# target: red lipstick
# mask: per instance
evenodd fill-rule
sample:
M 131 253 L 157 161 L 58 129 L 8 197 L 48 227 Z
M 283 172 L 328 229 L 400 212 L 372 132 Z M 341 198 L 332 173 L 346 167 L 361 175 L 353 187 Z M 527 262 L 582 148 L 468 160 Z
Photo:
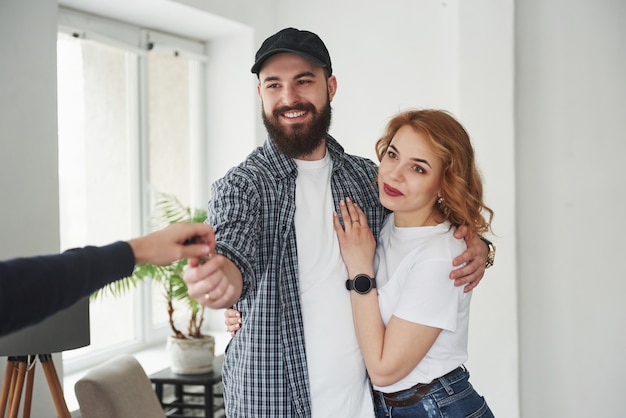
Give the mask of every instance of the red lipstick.
M 390 186 L 385 183 L 384 186 L 384 192 L 388 195 L 392 197 L 396 197 L 404 195 L 400 191 Z

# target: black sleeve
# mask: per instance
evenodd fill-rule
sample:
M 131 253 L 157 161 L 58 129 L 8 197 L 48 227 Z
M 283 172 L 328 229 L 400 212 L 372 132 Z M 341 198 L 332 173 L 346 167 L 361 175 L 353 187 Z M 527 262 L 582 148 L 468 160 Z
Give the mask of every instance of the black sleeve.
M 120 241 L 103 247 L 86 247 L 69 250 L 61 254 L 13 259 L 0 263 L 0 336 L 15 331 L 43 320 L 50 315 L 70 306 L 94 291 L 112 282 L 132 274 L 135 262 L 132 250 L 128 243 Z

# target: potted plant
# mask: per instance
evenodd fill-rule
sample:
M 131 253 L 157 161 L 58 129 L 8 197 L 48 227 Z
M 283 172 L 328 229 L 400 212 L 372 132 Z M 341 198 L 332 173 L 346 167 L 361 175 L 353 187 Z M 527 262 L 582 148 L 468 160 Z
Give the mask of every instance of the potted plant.
M 167 346 L 170 359 L 170 366 L 173 372 L 184 374 L 196 374 L 211 371 L 214 354 L 214 337 L 202 333 L 201 328 L 204 321 L 205 308 L 195 299 L 189 296 L 186 284 L 182 276 L 188 260 L 179 260 L 167 266 L 158 266 L 146 264 L 136 266 L 132 275 L 109 285 L 100 291 L 95 292 L 92 296 L 97 297 L 102 291 L 107 292 L 115 296 L 125 293 L 142 281 L 149 279 L 161 284 L 166 302 L 169 324 L 172 334 L 168 337 Z M 163 228 L 170 224 L 180 222 L 205 222 L 207 215 L 205 210 L 187 208 L 172 194 L 158 194 L 155 207 L 156 211 L 153 221 L 154 230 Z M 175 306 L 176 301 L 182 302 L 189 311 L 189 317 L 184 331 L 177 326 L 174 319 Z

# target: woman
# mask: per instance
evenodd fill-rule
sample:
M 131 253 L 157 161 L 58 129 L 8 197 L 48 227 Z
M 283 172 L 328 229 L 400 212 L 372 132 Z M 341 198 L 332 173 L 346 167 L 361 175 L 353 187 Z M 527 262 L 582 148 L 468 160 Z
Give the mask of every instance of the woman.
M 393 212 L 386 220 L 376 245 L 362 210 L 348 199 L 340 205 L 344 227 L 335 213 L 334 224 L 342 253 L 350 278 L 345 285 L 351 292 L 353 316 L 358 339 L 373 386 L 377 417 L 494 417 L 484 400 L 469 383 L 469 373 L 462 364 L 467 358 L 468 317 L 471 293 L 453 285 L 448 278 L 452 259 L 465 249 L 465 242 L 452 236 L 457 227 L 466 226 L 474 233 L 480 234 L 488 231 L 493 213 L 483 202 L 481 178 L 475 165 L 473 149 L 466 131 L 449 113 L 437 110 L 417 110 L 400 113 L 389 122 L 385 134 L 375 145 L 380 163 L 378 182 L 381 204 Z

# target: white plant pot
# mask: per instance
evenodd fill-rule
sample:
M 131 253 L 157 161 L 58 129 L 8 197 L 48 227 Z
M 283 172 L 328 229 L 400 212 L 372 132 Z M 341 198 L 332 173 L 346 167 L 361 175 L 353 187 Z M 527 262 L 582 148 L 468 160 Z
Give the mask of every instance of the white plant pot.
M 169 336 L 166 345 L 170 360 L 170 365 L 172 372 L 179 374 L 199 374 L 206 373 L 212 370 L 215 348 L 215 342 L 213 336 L 207 335 L 200 338 L 188 338 L 182 339 Z

